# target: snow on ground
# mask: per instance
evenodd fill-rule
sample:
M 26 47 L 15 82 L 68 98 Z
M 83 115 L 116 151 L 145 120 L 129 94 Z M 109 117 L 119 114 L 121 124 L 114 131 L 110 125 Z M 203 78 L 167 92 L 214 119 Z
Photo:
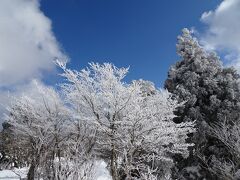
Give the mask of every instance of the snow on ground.
M 27 174 L 27 168 L 21 168 L 23 169 L 6 170 L 0 170 L 0 180 L 19 180 L 21 176 L 21 178 L 25 178 Z M 96 180 L 111 180 L 111 178 L 107 169 L 106 168 L 106 163 L 102 161 L 99 161 L 95 164 L 97 165 L 96 172 Z
M 18 169 L 16 168 L 12 170 L 5 170 L 1 171 L 0 169 L 0 180 L 18 180 L 21 178 L 19 177 L 24 178 L 25 178 L 27 174 L 27 168 Z
M 96 172 L 96 180 L 111 180 L 110 174 L 109 173 L 107 169 L 106 168 L 107 164 L 103 161 L 98 161 L 96 167 L 97 165 Z

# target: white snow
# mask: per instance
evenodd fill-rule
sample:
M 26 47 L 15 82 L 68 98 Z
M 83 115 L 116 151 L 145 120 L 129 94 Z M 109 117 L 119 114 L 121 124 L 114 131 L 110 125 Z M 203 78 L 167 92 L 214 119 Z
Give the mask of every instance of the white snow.
M 12 170 L 4 170 L 0 171 L 0 180 L 18 180 L 21 178 L 19 177 L 24 178 L 25 178 L 27 174 L 27 168 L 18 169 L 16 168 Z
M 107 164 L 103 161 L 99 161 L 98 163 L 97 161 L 97 166 L 98 168 L 96 170 L 96 180 L 111 180 L 111 177 L 107 169 L 106 168 Z
M 0 180 L 18 180 L 21 178 L 19 177 L 24 178 L 26 177 L 28 168 L 16 169 L 16 168 L 12 170 L 0 170 Z M 96 172 L 96 180 L 111 180 L 111 177 L 107 169 L 106 168 L 107 165 L 106 164 L 104 161 L 99 161 L 95 164 L 97 165 Z

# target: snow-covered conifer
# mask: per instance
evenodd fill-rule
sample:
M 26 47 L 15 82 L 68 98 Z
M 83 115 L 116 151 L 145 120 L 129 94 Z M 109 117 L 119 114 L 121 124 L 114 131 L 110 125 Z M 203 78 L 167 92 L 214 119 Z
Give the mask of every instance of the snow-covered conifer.
M 177 52 L 182 59 L 170 68 L 167 79 L 165 83 L 165 87 L 178 98 L 179 102 L 186 101 L 185 106 L 176 112 L 177 118 L 175 118 L 175 123 L 196 121 L 197 131 L 190 140 L 196 144 L 194 149 L 207 156 L 208 159 L 215 155 L 216 157 L 225 156 L 226 151 L 222 147 L 222 152 L 216 151 L 221 145 L 208 133 L 211 124 L 223 122 L 226 118 L 229 121 L 234 122 L 238 121 L 240 109 L 240 92 L 238 83 L 239 77 L 233 68 L 223 68 L 219 59 L 215 53 L 206 51 L 198 42 L 196 38 L 194 38 L 189 30 L 183 29 L 182 35 L 178 37 Z M 201 168 L 201 164 L 195 155 L 191 155 L 187 160 L 178 160 L 178 167 L 181 172 L 186 174 L 188 179 L 191 175 L 196 178 L 213 178 L 206 168 Z M 201 173 L 185 173 L 188 166 L 190 167 L 194 167 L 201 170 Z

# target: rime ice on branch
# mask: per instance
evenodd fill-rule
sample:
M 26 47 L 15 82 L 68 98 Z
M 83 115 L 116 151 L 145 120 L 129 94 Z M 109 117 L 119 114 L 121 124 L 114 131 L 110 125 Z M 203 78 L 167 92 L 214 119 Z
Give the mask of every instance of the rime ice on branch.
M 108 162 L 110 170 L 113 180 L 117 180 L 120 176 L 130 178 L 131 176 L 142 177 L 165 176 L 169 174 L 172 163 L 171 155 L 177 153 L 183 155 L 184 157 L 188 156 L 188 147 L 193 145 L 185 142 L 188 133 L 194 132 L 193 122 L 188 122 L 176 124 L 172 121 L 174 116 L 173 112 L 179 105 L 168 92 L 155 89 L 150 94 L 144 91 L 150 88 L 143 87 L 150 85 L 142 80 L 129 83 L 122 81 L 128 72 L 128 68 L 118 68 L 113 65 L 108 63 L 101 64 L 90 63 L 90 67 L 80 71 L 68 70 L 64 64 L 58 63 L 65 73 L 61 74 L 66 78 L 68 82 L 62 85 L 67 102 L 75 111 L 76 116 L 82 121 L 86 121 L 94 125 L 97 131 L 97 136 L 96 153 L 106 161 Z

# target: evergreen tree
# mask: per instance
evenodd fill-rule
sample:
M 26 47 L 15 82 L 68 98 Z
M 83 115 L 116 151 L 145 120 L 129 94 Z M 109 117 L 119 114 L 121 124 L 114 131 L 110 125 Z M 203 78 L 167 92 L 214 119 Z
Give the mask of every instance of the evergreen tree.
M 189 121 L 196 121 L 197 132 L 190 136 L 189 142 L 190 141 L 196 144 L 191 154 L 187 160 L 176 158 L 177 162 L 175 175 L 187 179 L 199 179 L 204 178 L 209 179 L 218 178 L 218 175 L 208 171 L 197 154 L 200 154 L 209 160 L 207 166 L 211 166 L 212 159 L 221 158 L 229 158 L 224 150 L 223 145 L 215 138 L 210 135 L 209 130 L 212 125 L 222 122 L 227 121 L 228 124 L 238 121 L 240 109 L 240 94 L 238 82 L 239 76 L 233 68 L 223 68 L 221 62 L 215 53 L 209 52 L 199 45 L 197 39 L 192 36 L 189 30 L 183 28 L 183 34 L 178 37 L 177 52 L 182 59 L 170 68 L 167 79 L 165 83 L 165 88 L 176 96 L 180 102 L 185 102 L 185 107 L 177 109 L 175 122 L 178 123 Z
M 17 167 L 19 168 L 27 165 L 28 161 L 28 152 L 26 144 L 23 147 L 21 144 L 18 140 L 18 138 L 13 136 L 13 132 L 9 123 L 5 122 L 2 125 L 3 128 L 1 132 L 0 133 L 0 169 L 3 169 Z

